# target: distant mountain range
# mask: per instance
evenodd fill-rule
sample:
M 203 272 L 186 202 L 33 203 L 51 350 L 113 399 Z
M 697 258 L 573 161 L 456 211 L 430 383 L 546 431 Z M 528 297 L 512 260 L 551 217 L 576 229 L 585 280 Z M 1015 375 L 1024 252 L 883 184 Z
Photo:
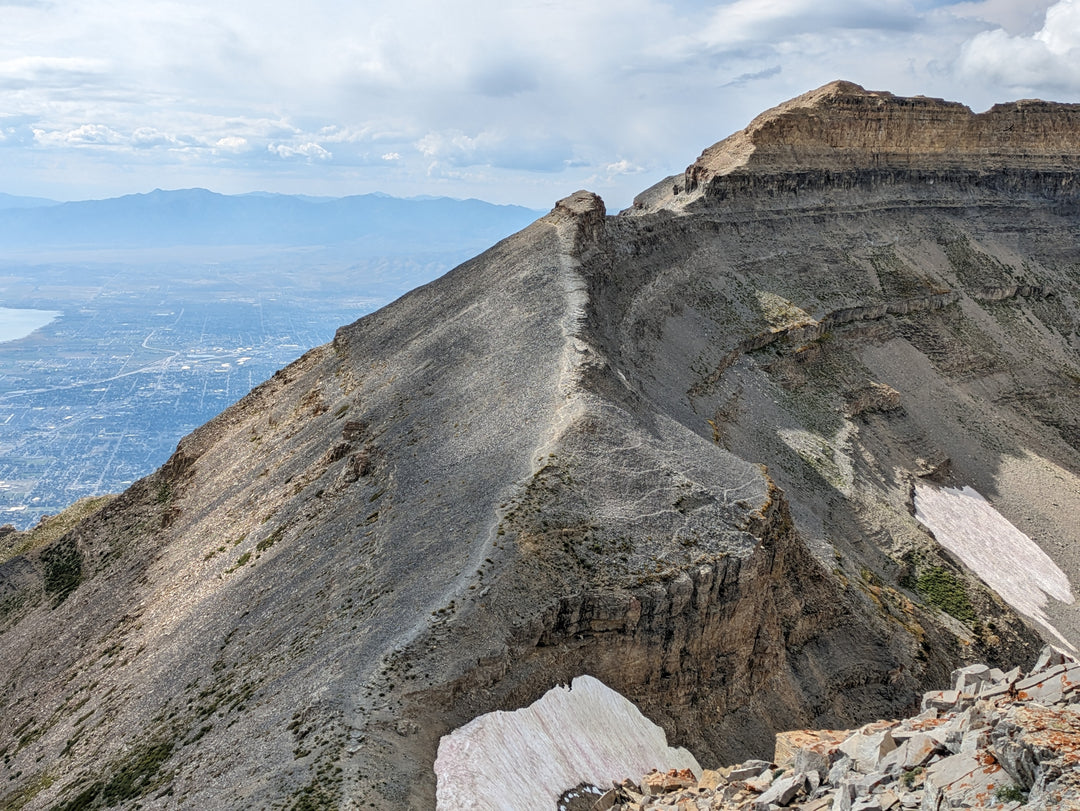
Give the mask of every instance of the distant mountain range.
M 422 240 L 429 248 L 475 240 L 485 243 L 519 229 L 543 213 L 518 206 L 496 205 L 475 199 L 427 198 L 401 199 L 378 193 L 336 198 L 326 198 L 265 193 L 225 195 L 199 188 L 128 195 L 110 199 L 60 203 L 44 199 L 0 194 L 0 249 L 27 249 L 217 245 L 335 245 L 359 243 L 385 251 L 413 250 L 412 239 Z
M 43 198 L 11 195 L 10 194 L 0 193 L 0 210 L 13 209 L 20 209 L 44 207 L 60 205 L 58 201 Z

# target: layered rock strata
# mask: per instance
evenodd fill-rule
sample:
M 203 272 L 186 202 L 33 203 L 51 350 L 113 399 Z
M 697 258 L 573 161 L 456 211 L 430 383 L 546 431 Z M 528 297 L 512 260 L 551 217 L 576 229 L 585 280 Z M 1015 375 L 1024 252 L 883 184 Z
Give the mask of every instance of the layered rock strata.
M 339 333 L 182 441 L 168 465 L 115 498 L 0 539 L 0 807 L 433 808 L 437 797 L 434 765 L 440 738 L 486 713 L 524 708 L 558 685 L 588 674 L 618 691 L 704 763 L 771 757 L 775 733 L 791 726 L 846 728 L 901 713 L 960 664 L 980 660 L 997 667 L 1035 654 L 1038 634 L 915 519 L 915 484 L 976 489 L 1074 583 L 1080 572 L 1080 420 L 1075 395 L 1080 312 L 1076 116 L 1072 106 L 1014 104 L 984 125 L 953 104 L 903 99 L 839 84 L 768 113 L 705 160 L 690 192 L 681 174 L 646 194 L 637 208 L 612 217 L 591 193 L 574 193 L 526 230 Z M 1076 609 L 1051 598 L 1039 609 L 1068 642 L 1080 639 Z M 978 539 L 995 560 L 994 536 Z
M 743 130 L 705 150 L 680 178 L 669 181 L 637 198 L 636 207 L 645 207 L 657 195 L 668 206 L 681 207 L 703 196 L 718 199 L 760 186 L 764 177 L 796 193 L 812 188 L 869 186 L 911 180 L 931 185 L 938 181 L 1045 190 L 1053 194 L 1065 188 L 1077 192 L 1075 172 L 1080 166 L 1075 133 L 1080 126 L 1080 106 L 1026 100 L 998 105 L 979 115 L 962 104 L 924 97 L 898 97 L 888 92 L 868 91 L 852 83 L 839 80 L 798 97 L 762 114 Z

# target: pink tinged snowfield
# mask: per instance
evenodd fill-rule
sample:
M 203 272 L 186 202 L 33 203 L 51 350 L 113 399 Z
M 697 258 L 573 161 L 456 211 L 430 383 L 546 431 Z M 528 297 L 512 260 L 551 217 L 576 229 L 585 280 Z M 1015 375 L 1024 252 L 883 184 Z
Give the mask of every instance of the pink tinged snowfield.
M 576 677 L 570 686 L 556 686 L 531 705 L 513 712 L 497 711 L 480 716 L 441 739 L 434 767 L 437 779 L 437 811 L 533 811 L 544 808 L 554 809 L 562 792 L 583 783 L 605 789 L 627 777 L 635 779 L 655 768 L 662 771 L 688 768 L 700 777 L 701 767 L 686 749 L 668 747 L 664 731 L 645 717 L 633 703 L 592 676 Z
M 978 492 L 967 486 L 960 489 L 934 487 L 920 482 L 916 484 L 915 505 L 917 519 L 933 532 L 940 544 L 954 554 L 1017 611 L 1039 622 L 1064 642 L 1064 638 L 1049 621 L 1044 611 L 1049 596 L 1064 603 L 1072 603 L 1074 598 L 1067 576 L 1037 544 L 1008 521 Z

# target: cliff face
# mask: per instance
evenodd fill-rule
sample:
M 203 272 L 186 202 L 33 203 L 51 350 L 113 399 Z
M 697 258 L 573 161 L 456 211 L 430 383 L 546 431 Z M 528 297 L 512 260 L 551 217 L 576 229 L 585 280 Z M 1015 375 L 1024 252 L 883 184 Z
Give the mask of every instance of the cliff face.
M 1077 135 L 1080 124 L 1080 105 L 1027 100 L 998 105 L 979 115 L 962 104 L 923 97 L 899 97 L 887 92 L 869 91 L 849 82 L 837 81 L 784 103 L 758 116 L 747 128 L 705 150 L 681 177 L 665 182 L 639 197 L 637 207 L 681 207 L 703 195 L 716 196 L 741 187 L 752 177 L 787 175 L 808 184 L 842 182 L 868 186 L 883 179 L 893 182 L 906 175 L 928 184 L 937 180 L 979 177 L 985 185 L 988 175 L 1001 174 L 1020 180 L 1076 184 L 1073 174 L 1080 164 Z
M 1023 102 L 976 116 L 957 105 L 871 93 L 841 82 L 769 112 L 616 217 L 585 191 L 569 197 L 533 225 L 447 275 L 346 328 L 182 442 L 166 467 L 80 520 L 5 538 L 0 574 L 2 802 L 11 807 L 433 807 L 438 739 L 485 711 L 525 707 L 556 685 L 587 673 L 620 692 L 703 762 L 770 754 L 774 732 L 794 726 L 846 726 L 899 713 L 964 660 L 1011 666 L 1035 652 L 1036 627 L 983 586 L 952 538 L 934 539 L 916 518 L 919 487 L 973 487 L 1075 579 L 1080 460 L 1076 386 L 1080 285 L 1074 173 L 1080 127 L 1074 107 Z M 1074 609 L 1050 601 L 1040 631 L 1080 639 Z

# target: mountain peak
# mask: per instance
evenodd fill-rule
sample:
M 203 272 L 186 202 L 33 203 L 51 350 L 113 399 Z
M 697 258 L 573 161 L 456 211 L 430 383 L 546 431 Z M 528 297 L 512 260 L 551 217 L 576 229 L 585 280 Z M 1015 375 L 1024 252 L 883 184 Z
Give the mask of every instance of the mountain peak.
M 759 115 L 744 129 L 707 148 L 684 172 L 655 186 L 635 199 L 635 209 L 682 208 L 702 197 L 728 196 L 721 191 L 728 176 L 769 176 L 828 172 L 889 174 L 891 183 L 901 179 L 896 173 L 929 172 L 965 174 L 995 172 L 1001 169 L 1037 171 L 1075 171 L 1080 165 L 1080 106 L 1032 99 L 999 104 L 979 115 L 961 103 L 922 96 L 901 97 L 886 91 L 869 91 L 853 82 L 837 80 L 789 100 Z

